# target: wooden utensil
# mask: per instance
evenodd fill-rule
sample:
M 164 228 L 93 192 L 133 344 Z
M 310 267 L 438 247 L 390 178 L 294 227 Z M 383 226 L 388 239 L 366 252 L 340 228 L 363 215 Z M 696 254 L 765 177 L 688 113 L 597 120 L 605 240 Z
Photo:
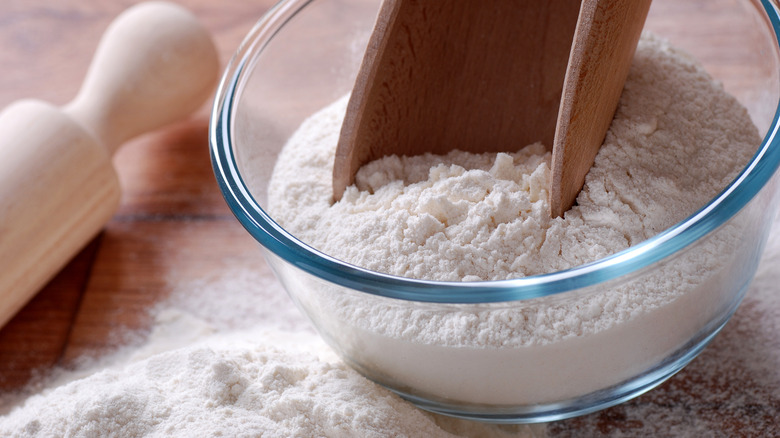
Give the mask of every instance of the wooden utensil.
M 616 110 L 641 32 L 652 0 L 583 0 L 568 63 L 556 126 L 552 152 L 550 202 L 552 217 L 562 216 L 572 206 L 584 183 L 585 178 L 603 142 Z
M 120 198 L 120 188 L 111 160 L 112 154 L 121 143 L 135 136 L 183 118 L 199 107 L 212 92 L 219 70 L 217 52 L 209 34 L 189 12 L 176 5 L 156 2 L 135 6 L 119 16 L 104 34 L 81 90 L 72 102 L 61 108 L 36 100 L 24 100 L 12 104 L 0 114 L 0 282 L 0 327 L 16 312 L 94 236 L 114 213 Z
M 384 0 L 348 105 L 336 153 L 333 178 L 334 199 L 339 200 L 361 165 L 386 155 L 444 154 L 454 149 L 480 153 L 514 151 L 539 140 L 553 150 L 551 201 L 552 215 L 559 216 L 571 206 L 609 128 L 651 0 L 544 0 L 516 2 Z

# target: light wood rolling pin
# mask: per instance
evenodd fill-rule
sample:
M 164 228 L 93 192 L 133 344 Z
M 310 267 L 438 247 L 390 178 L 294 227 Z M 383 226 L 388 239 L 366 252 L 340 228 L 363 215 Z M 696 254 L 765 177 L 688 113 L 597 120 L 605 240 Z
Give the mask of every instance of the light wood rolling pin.
M 110 158 L 118 146 L 130 138 L 184 118 L 199 107 L 212 92 L 218 76 L 219 64 L 216 49 L 209 34 L 190 12 L 178 6 L 166 3 L 146 3 L 128 9 L 111 24 L 102 38 L 81 90 L 73 101 L 61 108 L 36 100 L 24 100 L 13 103 L 0 114 L 0 327 L 4 324 L 82 248 L 95 236 L 114 213 L 120 201 L 120 186 Z

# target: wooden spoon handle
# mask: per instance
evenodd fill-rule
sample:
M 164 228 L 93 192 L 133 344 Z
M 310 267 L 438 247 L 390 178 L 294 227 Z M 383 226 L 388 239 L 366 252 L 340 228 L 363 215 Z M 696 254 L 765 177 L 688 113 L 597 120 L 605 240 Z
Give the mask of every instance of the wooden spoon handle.
M 553 146 L 551 191 L 550 195 L 551 213 L 553 217 L 560 217 L 573 205 L 598 152 L 614 115 L 650 5 L 652 0 L 583 0 L 580 12 L 565 79 Z

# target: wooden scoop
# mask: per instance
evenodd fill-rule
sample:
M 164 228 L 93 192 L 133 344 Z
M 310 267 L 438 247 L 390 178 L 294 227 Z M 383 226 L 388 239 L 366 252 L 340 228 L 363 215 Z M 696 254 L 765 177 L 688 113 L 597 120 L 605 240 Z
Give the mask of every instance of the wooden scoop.
M 72 102 L 61 108 L 36 100 L 25 100 L 13 103 L 0 114 L 0 295 L 0 327 L 18 310 L 92 238 L 110 218 L 119 204 L 120 186 L 110 158 L 118 146 L 130 138 L 186 117 L 200 106 L 212 93 L 219 71 L 217 52 L 209 33 L 190 12 L 177 5 L 157 2 L 134 6 L 117 18 L 104 35 L 80 92 Z
M 559 217 L 573 204 L 613 117 L 650 4 L 650 0 L 550 0 L 485 2 L 481 0 L 426 1 L 422 0 L 384 0 L 348 105 L 336 153 L 333 174 L 334 200 L 339 200 L 361 165 L 386 155 L 444 154 L 455 149 L 479 153 L 515 151 L 538 140 L 553 149 L 551 196 L 551 214 Z

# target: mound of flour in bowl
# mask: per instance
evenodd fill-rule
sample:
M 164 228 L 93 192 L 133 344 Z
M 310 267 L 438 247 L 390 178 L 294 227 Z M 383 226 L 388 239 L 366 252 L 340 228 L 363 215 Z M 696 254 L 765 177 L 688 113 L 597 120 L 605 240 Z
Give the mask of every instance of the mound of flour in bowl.
M 395 275 L 434 280 L 501 280 L 555 271 L 587 263 L 636 245 L 691 215 L 726 187 L 746 164 L 761 140 L 746 110 L 689 57 L 659 39 L 645 35 L 640 42 L 615 117 L 574 207 L 561 218 L 550 219 L 548 206 L 549 156 L 541 145 L 518 145 L 519 152 L 477 155 L 454 151 L 445 156 L 387 157 L 364 166 L 339 202 L 332 204 L 332 163 L 347 99 L 337 101 L 304 122 L 281 151 L 268 189 L 268 210 L 283 227 L 308 244 L 332 256 L 366 268 Z M 349 336 L 350 344 L 341 346 L 343 354 L 374 379 L 457 402 L 513 406 L 566 400 L 616 385 L 640 374 L 679 352 L 687 342 L 701 342 L 705 325 L 724 318 L 744 284 L 735 284 L 749 254 L 738 253 L 736 243 L 750 224 L 736 218 L 694 248 L 654 266 L 652 273 L 620 283 L 598 285 L 591 293 L 482 306 L 419 306 L 366 294 L 350 294 L 332 286 L 299 300 L 309 315 L 328 314 L 318 322 L 322 331 Z M 404 357 L 427 358 L 410 368 Z
M 348 188 L 341 201 L 332 205 L 331 179 L 333 158 L 347 99 L 342 99 L 307 120 L 292 137 L 279 156 L 269 188 L 269 209 L 275 220 L 301 240 L 334 257 L 376 271 L 413 278 L 456 281 L 508 279 L 561 270 L 596 260 L 644 241 L 690 215 L 722 190 L 748 161 L 761 140 L 745 109 L 691 60 L 657 39 L 645 37 L 640 44 L 615 117 L 575 206 L 562 218 L 549 218 L 548 194 L 550 154 L 540 145 L 517 145 L 520 152 L 479 155 L 456 151 L 444 156 L 385 157 L 360 168 L 355 185 Z

